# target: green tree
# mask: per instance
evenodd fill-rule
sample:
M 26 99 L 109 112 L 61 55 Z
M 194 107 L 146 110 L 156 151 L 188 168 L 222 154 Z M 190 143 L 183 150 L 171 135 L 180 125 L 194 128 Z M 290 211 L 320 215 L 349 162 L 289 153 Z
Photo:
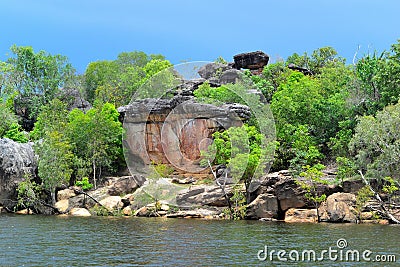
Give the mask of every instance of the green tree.
M 322 202 L 326 200 L 326 194 L 321 194 L 317 187 L 320 185 L 325 185 L 329 182 L 323 179 L 322 180 L 323 174 L 322 170 L 326 167 L 321 164 L 317 164 L 312 167 L 308 165 L 304 166 L 304 171 L 300 173 L 300 177 L 296 181 L 301 187 L 306 192 L 304 196 L 313 203 L 317 211 L 317 218 L 319 223 L 320 221 L 319 207 Z
M 357 168 L 363 172 L 367 171 L 365 176 L 369 177 L 382 178 L 388 176 L 393 178 L 399 182 L 400 176 L 400 131 L 400 103 L 399 103 L 385 107 L 384 110 L 377 112 L 376 116 L 365 116 L 360 118 L 353 137 L 349 145 L 350 147 L 350 152 L 355 156 Z
M 70 179 L 73 171 L 72 166 L 73 160 L 72 147 L 66 138 L 62 133 L 56 131 L 52 131 L 42 141 L 35 144 L 35 151 L 39 158 L 38 169 L 38 175 L 40 178 L 42 187 L 49 192 L 52 200 L 52 204 L 54 204 L 56 200 L 55 193 L 56 187 L 65 184 L 69 184 Z
M 66 134 L 67 120 L 67 116 L 68 112 L 66 108 L 66 104 L 57 99 L 53 99 L 50 103 L 42 107 L 41 111 L 38 116 L 34 129 L 31 133 L 31 138 L 36 141 L 34 146 L 35 152 L 38 156 L 38 175 L 41 181 L 40 186 L 49 193 L 53 204 L 55 203 L 55 188 L 64 184 L 69 184 L 73 170 L 73 159 L 72 146 Z
M 143 52 L 137 51 L 132 52 L 121 52 L 116 60 L 106 61 L 99 61 L 90 63 L 85 72 L 85 82 L 86 94 L 89 102 L 94 103 L 96 99 L 105 102 L 109 102 L 117 106 L 125 105 L 129 103 L 136 90 L 151 77 L 162 70 L 172 66 L 170 62 L 166 60 L 162 55 L 148 55 Z
M 258 168 L 259 165 L 263 166 L 268 162 L 267 151 L 262 148 L 262 143 L 265 137 L 258 130 L 255 126 L 249 126 L 245 124 L 240 127 L 232 127 L 222 132 L 215 132 L 213 135 L 213 144 L 209 146 L 207 151 L 203 151 L 204 158 L 201 163 L 202 165 L 207 166 L 207 160 L 215 164 L 221 164 L 225 165 L 229 168 L 233 178 L 236 183 L 242 182 L 245 184 L 247 193 L 254 176 L 259 178 L 262 174 L 263 168 Z
M 97 186 L 97 180 L 101 175 L 102 169 L 106 168 L 112 170 L 114 163 L 122 157 L 122 148 L 121 139 L 123 130 L 121 124 L 118 119 L 119 113 L 111 103 L 102 104 L 96 103 L 95 107 L 85 114 L 81 110 L 75 109 L 69 114 L 68 133 L 69 139 L 73 145 L 73 152 L 76 157 L 81 158 L 80 162 L 81 166 L 91 166 L 91 171 L 95 189 Z
M 30 98 L 31 107 L 28 107 L 33 117 L 38 115 L 41 106 L 50 102 L 57 94 L 67 81 L 73 77 L 75 72 L 71 65 L 68 61 L 66 57 L 59 55 L 52 55 L 44 51 L 34 52 L 33 48 L 28 46 L 19 46 L 13 45 L 11 50 L 13 57 L 8 58 L 7 63 L 6 71 L 7 83 L 5 87 L 7 94 L 11 94 L 17 91 L 21 97 L 26 97 Z
M 7 106 L 5 102 L 0 98 L 0 138 L 4 136 L 12 127 L 12 125 L 19 123 L 16 117 L 13 113 Z

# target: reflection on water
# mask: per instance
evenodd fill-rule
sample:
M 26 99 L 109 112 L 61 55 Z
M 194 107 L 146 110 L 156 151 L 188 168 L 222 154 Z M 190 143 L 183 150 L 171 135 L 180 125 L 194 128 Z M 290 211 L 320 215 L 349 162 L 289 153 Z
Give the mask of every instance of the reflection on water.
M 273 263 L 269 261 L 259 262 L 256 253 L 267 245 L 269 249 L 282 250 L 302 250 L 306 249 L 319 251 L 336 246 L 336 241 L 341 238 L 345 238 L 349 248 L 361 251 L 368 249 L 374 253 L 389 254 L 396 254 L 400 263 L 400 227 L 396 226 L 338 224 L 299 224 L 269 223 L 254 221 L 215 221 L 176 219 L 107 217 L 92 217 L 88 218 L 43 216 L 18 216 L 2 215 L 0 219 L 0 266 L 136 266 L 140 265 L 157 266 L 313 266 L 365 266 L 366 262 L 355 263 L 325 261 L 321 262 L 280 262 L 275 259 Z M 371 266 L 392 266 L 388 264 L 367 264 Z

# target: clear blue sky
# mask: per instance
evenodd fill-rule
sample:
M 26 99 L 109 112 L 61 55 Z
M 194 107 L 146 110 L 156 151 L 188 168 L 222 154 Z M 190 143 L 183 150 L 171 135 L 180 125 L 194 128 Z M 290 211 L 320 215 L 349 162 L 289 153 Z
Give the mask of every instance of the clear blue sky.
M 184 61 L 211 61 L 221 56 L 231 62 L 234 54 L 256 50 L 262 50 L 270 55 L 272 62 L 278 58 L 285 58 L 295 52 L 299 53 L 310 52 L 319 47 L 332 46 L 350 62 L 359 44 L 361 55 L 369 51 L 381 51 L 390 49 L 390 45 L 397 42 L 400 37 L 400 0 L 308 0 L 266 1 L 188 0 L 143 0 L 139 1 L 105 0 L 67 0 L 0 1 L 0 59 L 5 60 L 12 44 L 33 46 L 36 51 L 45 50 L 53 54 L 66 55 L 80 74 L 85 71 L 88 62 L 106 59 L 115 59 L 119 52 L 139 50 L 148 53 L 161 53 L 174 64 Z

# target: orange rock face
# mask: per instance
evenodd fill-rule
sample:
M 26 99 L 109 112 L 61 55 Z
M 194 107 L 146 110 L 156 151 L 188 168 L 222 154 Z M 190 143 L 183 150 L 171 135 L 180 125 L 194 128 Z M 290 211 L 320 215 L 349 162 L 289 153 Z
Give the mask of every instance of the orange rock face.
M 243 122 L 237 117 L 236 113 L 228 109 L 207 104 L 202 104 L 189 101 L 174 108 L 170 108 L 163 102 L 163 108 L 153 111 L 150 104 L 139 102 L 130 105 L 125 115 L 124 126 L 126 130 L 126 136 L 124 143 L 126 150 L 128 165 L 134 172 L 152 163 L 163 164 L 168 164 L 172 166 L 180 173 L 192 173 L 195 177 L 195 174 L 203 173 L 205 168 L 199 165 L 201 158 L 201 151 L 206 149 L 212 142 L 212 135 L 215 131 L 226 129 L 232 126 L 240 126 Z

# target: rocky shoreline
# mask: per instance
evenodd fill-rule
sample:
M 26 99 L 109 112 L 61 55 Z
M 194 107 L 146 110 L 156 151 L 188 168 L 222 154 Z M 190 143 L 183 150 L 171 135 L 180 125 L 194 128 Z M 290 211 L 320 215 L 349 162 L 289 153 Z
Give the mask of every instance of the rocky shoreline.
M 87 216 L 100 215 L 181 218 L 228 219 L 226 211 L 227 203 L 221 188 L 214 181 L 207 184 L 196 184 L 198 180 L 186 178 L 162 179 L 166 186 L 174 186 L 174 197 L 166 200 L 161 196 L 156 200 L 150 199 L 145 202 L 139 200 L 144 196 L 140 194 L 146 179 L 140 175 L 105 178 L 101 187 L 85 192 L 79 187 L 75 186 L 59 189 L 57 193 L 57 201 L 54 207 L 36 211 L 36 213 L 51 214 L 61 214 L 75 216 Z M 287 170 L 265 174 L 259 181 L 252 186 L 250 194 L 250 202 L 247 206 L 245 219 L 254 220 L 296 222 L 317 222 L 317 210 L 304 196 L 304 191 Z M 357 193 L 364 185 L 362 181 L 344 181 L 342 185 L 322 185 L 317 189 L 322 193 L 326 194 L 327 198 L 319 207 L 320 221 L 335 223 L 354 223 L 367 222 L 389 224 L 389 220 L 376 217 L 373 207 L 380 205 L 376 201 L 370 200 L 361 207 L 357 207 Z M 0 139 L 0 201 L 0 212 L 14 212 L 18 214 L 34 213 L 26 209 L 20 210 L 15 210 L 17 203 L 17 186 L 24 178 L 23 173 L 30 173 L 35 174 L 37 167 L 31 144 L 20 144 L 8 139 Z M 334 171 L 324 171 L 324 179 L 334 181 L 335 177 Z M 233 196 L 233 185 L 227 185 L 226 190 L 228 196 Z M 391 213 L 396 217 L 400 217 L 400 210 L 395 210 Z

